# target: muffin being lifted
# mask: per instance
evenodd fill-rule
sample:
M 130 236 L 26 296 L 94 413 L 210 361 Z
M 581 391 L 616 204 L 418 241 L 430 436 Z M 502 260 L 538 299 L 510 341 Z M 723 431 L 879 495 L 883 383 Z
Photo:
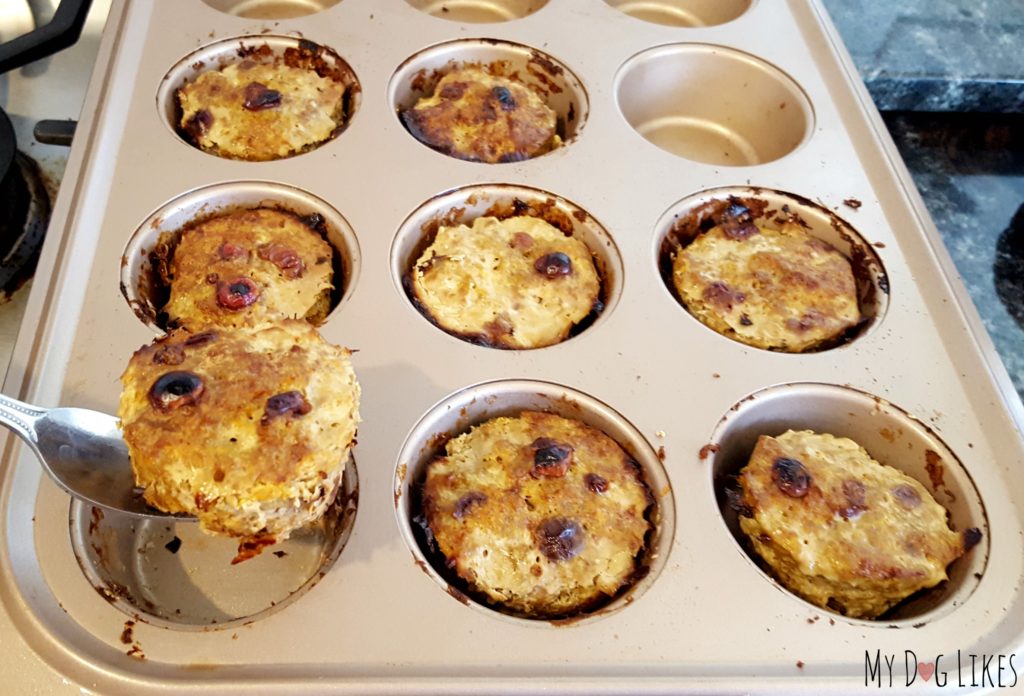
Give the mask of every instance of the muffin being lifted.
M 414 137 L 432 148 L 450 156 L 465 160 L 488 163 L 513 162 L 533 158 L 560 146 L 561 140 L 557 134 L 557 116 L 540 95 L 517 80 L 492 74 L 479 67 L 465 67 L 447 74 L 437 83 L 433 96 L 421 98 L 412 108 L 400 112 L 401 120 Z
M 789 431 L 777 437 L 761 436 L 747 466 L 740 472 L 741 497 L 736 501 L 742 531 L 782 584 L 811 603 L 857 618 L 875 618 L 915 592 L 936 585 L 947 579 L 947 567 L 980 539 L 980 531 L 971 528 L 958 535 L 948 527 L 947 514 L 921 483 L 892 467 L 877 463 L 864 448 L 851 440 L 809 431 Z
M 437 546 L 451 569 L 487 600 L 513 613 L 533 618 L 554 618 L 578 614 L 614 596 L 634 578 L 651 524 L 646 516 L 652 500 L 637 465 L 616 442 L 602 432 L 580 422 L 548 413 L 527 411 L 516 417 L 497 417 L 446 443 L 445 454 L 429 463 L 422 494 L 423 516 Z
M 183 513 L 197 517 L 204 532 L 241 538 L 236 562 L 258 554 L 263 547 L 285 539 L 296 529 L 320 518 L 335 499 L 356 433 L 360 390 L 346 350 L 327 343 L 304 321 L 284 321 L 274 325 L 192 334 L 179 330 L 136 351 L 122 377 L 123 389 L 118 413 L 137 482 L 149 504 L 170 514 Z
M 332 283 L 342 281 L 333 277 L 333 249 L 314 226 L 321 222 L 316 215 L 305 219 L 291 213 L 268 208 L 257 208 L 220 215 L 185 228 L 176 239 L 176 243 L 162 245 L 153 256 L 161 283 L 170 288 L 170 299 L 163 309 L 169 326 L 197 331 L 209 327 L 243 326 L 291 318 L 305 318 L 316 325 L 322 323 L 329 311 Z
M 577 238 L 568 236 L 539 217 L 519 216 L 501 220 L 491 217 L 476 218 L 471 226 L 440 227 L 432 244 L 425 249 L 411 270 L 411 294 L 418 307 L 445 331 L 466 339 L 499 348 L 524 349 L 548 346 L 564 340 L 579 323 L 601 308 L 601 279 L 588 246 Z

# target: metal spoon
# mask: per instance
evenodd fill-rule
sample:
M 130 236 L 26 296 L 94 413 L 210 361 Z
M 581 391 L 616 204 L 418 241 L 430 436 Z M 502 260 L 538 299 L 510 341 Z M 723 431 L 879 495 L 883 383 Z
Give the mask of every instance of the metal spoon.
M 100 412 L 78 408 L 62 408 L 44 409 L 0 395 L 0 423 L 21 437 L 33 450 L 49 475 L 67 492 L 89 504 L 142 517 L 167 517 L 167 514 L 149 506 L 136 488 L 126 445 L 119 430 L 117 418 Z

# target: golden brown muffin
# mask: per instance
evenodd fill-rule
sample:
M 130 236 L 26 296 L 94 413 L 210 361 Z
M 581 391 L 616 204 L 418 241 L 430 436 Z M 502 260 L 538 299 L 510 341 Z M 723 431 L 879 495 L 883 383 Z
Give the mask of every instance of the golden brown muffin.
M 557 116 L 540 95 L 516 80 L 493 75 L 478 67 L 465 67 L 449 73 L 439 81 L 432 96 L 421 98 L 414 107 L 401 112 L 402 120 L 413 136 L 434 149 L 459 159 L 489 163 L 522 161 L 543 154 L 558 146 L 561 141 L 556 133 Z
M 122 377 L 123 389 L 118 412 L 138 485 L 143 488 L 146 501 L 162 511 L 196 516 L 205 532 L 241 538 L 237 562 L 257 553 L 264 546 L 287 538 L 292 531 L 321 517 L 336 496 L 356 433 L 360 390 L 349 360 L 349 351 L 326 343 L 306 321 L 284 321 L 276 325 L 192 334 L 179 330 L 136 351 Z
M 588 246 L 538 218 L 521 216 L 500 220 L 490 217 L 476 218 L 471 226 L 441 227 L 433 242 L 422 254 L 411 271 L 412 294 L 419 307 L 441 328 L 455 335 L 495 347 L 521 349 L 547 346 L 564 340 L 576 325 L 600 307 L 601 281 Z
M 874 461 L 863 447 L 848 439 L 806 431 L 788 431 L 776 438 L 761 435 L 749 463 L 738 476 L 742 490 L 740 526 L 758 552 L 782 584 L 809 602 L 858 618 L 875 618 L 918 590 L 930 588 L 947 579 L 946 567 L 964 553 L 967 536 L 979 534 L 971 529 L 962 537 L 948 528 L 947 513 L 920 483 L 896 469 Z
M 423 489 L 423 510 L 429 529 L 448 564 L 475 591 L 512 612 L 538 618 L 563 616 L 587 609 L 620 591 L 633 578 L 650 524 L 644 515 L 652 501 L 635 463 L 609 436 L 580 422 L 541 412 L 523 412 L 520 416 L 493 418 L 447 443 L 446 454 L 429 464 Z
M 345 123 L 347 116 L 346 92 L 352 88 L 341 71 L 330 69 L 319 56 L 322 48 L 308 42 L 301 47 L 289 49 L 283 58 L 270 57 L 269 50 L 250 52 L 252 56 L 219 69 L 205 71 L 176 91 L 176 98 L 181 113 L 178 125 L 181 133 L 189 142 L 200 149 L 225 158 L 255 161 L 280 159 L 311 149 L 334 136 Z
M 259 208 L 222 215 L 185 228 L 173 250 L 164 282 L 170 286 L 170 300 L 164 309 L 171 327 L 186 327 L 193 331 L 208 327 L 251 325 L 288 318 L 304 318 L 318 325 L 324 320 L 329 310 L 332 281 L 332 248 L 307 222 L 293 214 L 266 208 Z
M 673 262 L 673 284 L 682 302 L 693 315 L 709 327 L 726 336 L 755 347 L 788 352 L 808 351 L 837 339 L 860 322 L 857 288 L 849 260 L 827 242 L 811 235 L 796 223 L 787 222 L 779 229 L 733 222 L 712 228 L 678 251 Z

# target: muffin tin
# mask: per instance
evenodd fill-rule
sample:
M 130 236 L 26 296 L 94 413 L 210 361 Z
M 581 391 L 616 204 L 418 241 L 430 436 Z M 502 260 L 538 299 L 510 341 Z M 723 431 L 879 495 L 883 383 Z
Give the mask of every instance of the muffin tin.
M 141 523 L 71 503 L 15 441 L 4 450 L 0 633 L 11 637 L 0 660 L 10 688 L 147 692 L 238 687 L 349 692 L 514 691 L 842 692 L 865 687 L 864 652 L 929 659 L 957 654 L 1010 654 L 1024 646 L 1024 602 L 1020 597 L 1023 492 L 1013 483 L 1024 460 L 1023 410 L 854 71 L 818 2 L 415 1 L 409 0 L 140 2 L 115 2 L 6 390 L 36 403 L 116 409 L 120 374 L 134 350 L 160 333 L 141 277 L 149 245 L 195 216 L 264 204 L 324 216 L 346 280 L 321 334 L 358 351 L 352 358 L 363 389 L 362 424 L 340 509 L 290 548 L 229 568 L 223 549 L 188 522 Z M 598 425 L 639 460 L 657 497 L 656 530 L 643 560 L 649 572 L 603 610 L 564 623 L 513 618 L 467 599 L 430 565 L 414 534 L 411 487 L 440 440 L 491 416 L 539 406 Z M 760 434 L 807 426 L 857 438 L 876 457 L 918 478 L 950 509 L 953 526 L 982 528 L 982 542 L 952 569 L 951 580 L 879 621 L 852 620 L 809 605 L 774 583 L 748 554 L 724 500 L 724 487 Z M 862 285 L 871 320 L 856 336 L 828 350 L 794 355 L 757 350 L 714 333 L 686 313 L 662 278 L 664 247 L 699 207 L 732 194 L 794 207 L 815 233 L 865 261 Z M 437 329 L 413 307 L 401 283 L 410 258 L 440 219 L 468 219 L 518 199 L 562 214 L 595 254 L 605 275 L 606 307 L 591 325 L 562 344 L 529 351 L 496 350 L 460 340 Z M 333 49 L 359 77 L 361 100 L 344 132 L 312 152 L 273 162 L 239 162 L 212 157 L 180 141 L 169 122 L 168 97 L 194 52 L 304 38 Z M 563 147 L 531 161 L 494 165 L 457 161 L 422 146 L 404 130 L 394 110 L 411 92 L 415 61 L 490 60 L 499 50 L 556 60 L 575 103 L 576 130 Z

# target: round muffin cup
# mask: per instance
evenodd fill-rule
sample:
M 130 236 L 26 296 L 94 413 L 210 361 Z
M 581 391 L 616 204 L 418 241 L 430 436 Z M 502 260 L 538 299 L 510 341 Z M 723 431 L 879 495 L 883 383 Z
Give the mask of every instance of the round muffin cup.
M 311 15 L 337 5 L 342 0 L 203 0 L 203 2 L 212 8 L 231 15 L 254 19 L 288 19 Z
M 609 5 L 634 18 L 656 24 L 679 27 L 701 27 L 723 24 L 739 17 L 751 7 L 753 0 L 603 0 Z
M 796 150 L 813 132 L 814 114 L 809 98 L 795 81 L 779 69 L 753 56 L 730 48 L 706 44 L 673 44 L 645 50 L 626 61 L 615 76 L 614 87 L 617 104 L 624 118 L 639 135 L 663 150 L 683 158 L 712 165 L 751 166 L 778 160 Z
M 591 620 L 621 610 L 649 588 L 665 565 L 675 532 L 675 509 L 667 474 L 655 451 L 634 426 L 609 406 L 592 397 L 567 387 L 546 382 L 523 380 L 501 380 L 475 385 L 450 395 L 431 408 L 412 429 L 400 451 L 396 470 L 394 499 L 399 526 L 416 562 L 439 586 L 456 600 L 497 617 L 530 625 L 561 625 Z M 601 431 L 614 440 L 639 466 L 654 501 L 647 517 L 653 526 L 639 559 L 635 580 L 602 606 L 581 614 L 561 619 L 533 619 L 516 616 L 475 597 L 464 581 L 447 568 L 443 556 L 429 547 L 419 516 L 419 494 L 429 463 L 443 452 L 447 441 L 492 418 L 518 415 L 524 411 L 541 411 L 580 421 Z
M 314 586 L 327 572 L 342 551 L 354 524 L 358 499 L 358 478 L 354 459 L 348 459 L 337 498 L 320 521 L 295 531 L 288 540 L 275 544 L 256 557 L 234 565 L 230 564 L 238 549 L 238 539 L 205 535 L 194 520 L 144 519 L 96 508 L 78 501 L 72 503 L 69 519 L 73 551 L 86 578 L 109 603 L 133 618 L 164 627 L 183 630 L 209 630 L 249 623 L 286 607 Z
M 760 435 L 778 436 L 788 430 L 807 430 L 848 438 L 865 448 L 874 460 L 897 469 L 920 482 L 947 511 L 951 528 L 959 534 L 974 527 L 983 533 L 980 542 L 949 567 L 949 580 L 935 587 L 914 594 L 875 620 L 841 619 L 868 626 L 916 628 L 942 616 L 964 603 L 979 584 L 989 556 L 990 534 L 986 510 L 968 471 L 957 457 L 931 429 L 905 411 L 879 397 L 847 387 L 817 383 L 797 383 L 770 387 L 752 394 L 737 403 L 720 421 L 700 455 L 710 466 L 712 487 L 723 521 L 737 543 L 763 576 L 785 590 L 772 576 L 739 527 L 738 513 L 729 503 L 728 489 L 735 489 L 737 475 L 747 463 Z M 832 610 L 811 605 L 824 612 Z
M 202 151 L 190 143 L 179 127 L 181 112 L 176 96 L 177 90 L 206 71 L 222 69 L 233 63 L 238 63 L 247 59 L 260 61 L 283 57 L 287 49 L 304 47 L 315 48 L 339 81 L 346 85 L 345 99 L 342 122 L 327 139 L 291 156 L 296 156 L 320 147 L 343 132 L 354 116 L 360 103 L 361 88 L 357 77 L 347 62 L 331 49 L 296 36 L 266 35 L 243 36 L 220 40 L 199 49 L 182 58 L 167 73 L 161 83 L 156 96 L 157 108 L 170 130 L 189 147 Z M 217 157 L 216 153 L 206 153 Z M 248 3 L 235 3 L 243 6 Z
M 164 204 L 147 217 L 132 235 L 122 255 L 120 285 L 122 294 L 138 318 L 156 331 L 162 333 L 166 328 L 166 317 L 161 311 L 169 296 L 169 290 L 153 268 L 154 252 L 159 248 L 173 248 L 183 229 L 190 224 L 241 210 L 265 207 L 293 214 L 310 221 L 333 248 L 334 289 L 331 294 L 331 314 L 350 295 L 358 277 L 360 256 L 358 243 L 352 229 L 342 215 L 323 200 L 307 192 L 286 185 L 261 181 L 241 181 L 214 185 L 189 192 Z
M 439 229 L 464 224 L 471 226 L 478 217 L 492 216 L 500 219 L 521 215 L 543 219 L 569 236 L 577 238 L 589 248 L 601 281 L 600 307 L 575 326 L 563 343 L 596 324 L 610 313 L 621 295 L 623 271 L 622 259 L 614 242 L 603 226 L 586 211 L 570 201 L 543 190 L 511 184 L 478 184 L 451 190 L 432 198 L 412 212 L 400 226 L 390 252 L 390 264 L 395 284 L 425 319 L 436 324 L 427 311 L 421 307 L 413 295 L 410 283 L 412 269 L 422 253 L 433 241 Z M 466 341 L 492 347 L 477 336 L 464 336 L 447 332 Z
M 388 89 L 388 98 L 399 120 L 402 111 L 412 108 L 420 98 L 432 96 L 438 82 L 449 72 L 466 67 L 479 66 L 496 75 L 513 78 L 540 94 L 557 116 L 556 132 L 563 142 L 554 152 L 566 147 L 579 136 L 589 114 L 589 99 L 583 84 L 568 67 L 550 55 L 526 45 L 492 39 L 467 39 L 438 44 L 415 54 L 402 63 L 391 78 Z
M 548 0 L 405 0 L 411 7 L 433 16 L 453 21 L 467 23 L 492 23 L 516 20 L 530 15 L 547 5 Z
M 673 254 L 693 241 L 702 233 L 717 225 L 724 211 L 736 201 L 748 209 L 755 223 L 775 228 L 786 222 L 795 222 L 811 235 L 831 244 L 850 261 L 857 289 L 858 303 L 862 319 L 860 323 L 834 340 L 799 354 L 819 352 L 845 345 L 866 334 L 883 319 L 888 306 L 890 289 L 887 275 L 881 260 L 873 247 L 843 219 L 817 203 L 797 195 L 775 190 L 752 187 L 723 187 L 703 191 L 683 199 L 675 204 L 664 213 L 656 225 L 655 258 L 658 270 L 669 293 L 685 309 L 673 282 Z M 724 334 L 718 334 L 731 340 L 737 340 Z

